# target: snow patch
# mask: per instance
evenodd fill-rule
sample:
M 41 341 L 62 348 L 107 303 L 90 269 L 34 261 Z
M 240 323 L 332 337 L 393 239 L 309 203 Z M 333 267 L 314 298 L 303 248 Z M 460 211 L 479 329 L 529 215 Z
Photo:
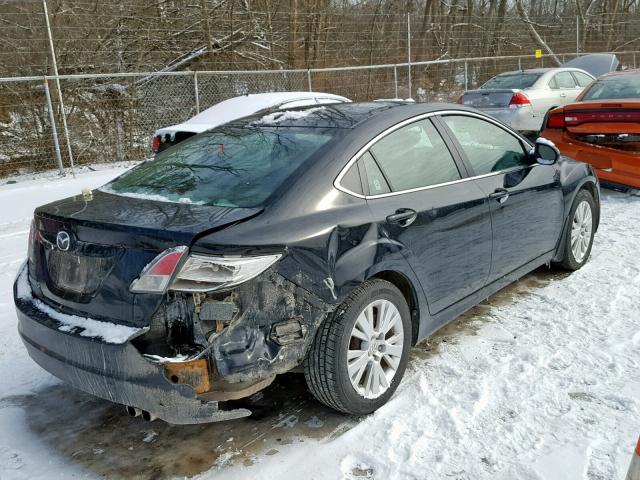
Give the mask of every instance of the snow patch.
M 152 194 L 145 194 L 130 192 L 119 192 L 112 189 L 109 184 L 99 188 L 98 190 L 109 194 L 128 197 L 145 200 L 186 204 L 200 205 L 204 205 L 206 203 L 203 201 L 193 202 L 190 198 L 182 197 L 177 200 L 172 199 L 168 197 L 162 195 Z
M 264 116 L 259 120 L 251 124 L 253 125 L 269 125 L 291 120 L 295 120 L 307 117 L 319 111 L 325 110 L 325 107 L 317 107 L 298 111 L 296 110 L 277 112 L 272 113 Z
M 318 416 L 313 416 L 308 420 L 304 423 L 307 427 L 312 428 L 320 428 L 324 426 L 324 422 L 317 417 Z
M 18 274 L 17 291 L 17 297 L 22 300 L 28 301 L 41 312 L 47 315 L 55 320 L 59 323 L 58 330 L 65 332 L 71 332 L 75 330 L 80 330 L 79 335 L 85 337 L 100 339 L 107 343 L 116 344 L 123 344 L 133 336 L 145 330 L 146 329 L 126 326 L 79 316 L 66 314 L 58 311 L 38 299 L 34 298 L 28 281 L 26 262 L 24 262 Z

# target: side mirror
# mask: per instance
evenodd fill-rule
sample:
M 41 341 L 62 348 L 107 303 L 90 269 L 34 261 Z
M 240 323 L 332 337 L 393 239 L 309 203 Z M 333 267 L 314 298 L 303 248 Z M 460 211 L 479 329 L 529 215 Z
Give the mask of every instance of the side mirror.
M 558 149 L 553 142 L 542 137 L 540 137 L 536 140 L 534 152 L 534 156 L 536 160 L 539 164 L 546 165 L 552 165 L 556 163 L 559 159 L 561 155 L 560 151 Z

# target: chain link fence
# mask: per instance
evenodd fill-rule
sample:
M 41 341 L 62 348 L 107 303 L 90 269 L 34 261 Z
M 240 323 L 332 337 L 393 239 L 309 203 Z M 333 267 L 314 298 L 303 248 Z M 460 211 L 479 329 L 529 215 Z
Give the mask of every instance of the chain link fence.
M 123 74 L 63 75 L 59 77 L 64 107 L 63 113 L 54 77 L 37 77 L 0 79 L 0 177 L 53 169 L 63 172 L 73 165 L 139 160 L 148 157 L 150 139 L 157 128 L 182 122 L 220 101 L 243 94 L 279 91 L 322 91 L 342 95 L 356 101 L 390 98 L 413 98 L 419 101 L 453 102 L 467 89 L 476 88 L 494 75 L 505 71 L 553 65 L 548 57 L 529 56 L 451 60 L 357 67 L 299 70 L 210 72 L 176 72 L 141 74 Z M 636 52 L 616 53 L 625 69 L 637 67 Z

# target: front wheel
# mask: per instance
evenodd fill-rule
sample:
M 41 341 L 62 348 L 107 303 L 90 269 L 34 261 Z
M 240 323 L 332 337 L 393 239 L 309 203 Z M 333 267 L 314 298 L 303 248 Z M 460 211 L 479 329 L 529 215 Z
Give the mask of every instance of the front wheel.
M 380 279 L 373 279 L 356 288 L 351 294 L 319 328 L 304 365 L 305 377 L 311 393 L 321 402 L 335 409 L 349 414 L 362 415 L 371 413 L 386 403 L 397 387 L 405 371 L 411 345 L 411 324 L 409 308 L 403 294 L 391 283 Z
M 565 234 L 565 249 L 563 258 L 559 265 L 566 270 L 577 270 L 585 264 L 589 257 L 592 247 L 595 230 L 595 203 L 592 195 L 586 190 L 581 190 L 577 194 L 571 209 L 569 218 L 571 223 Z

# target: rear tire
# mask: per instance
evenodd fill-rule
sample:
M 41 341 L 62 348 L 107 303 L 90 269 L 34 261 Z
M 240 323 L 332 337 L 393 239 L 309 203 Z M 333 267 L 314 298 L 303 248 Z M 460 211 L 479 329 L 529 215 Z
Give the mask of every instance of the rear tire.
M 562 268 L 566 270 L 573 271 L 577 270 L 583 266 L 589 258 L 593 242 L 595 231 L 595 202 L 591 193 L 584 189 L 579 191 L 575 198 L 569 214 L 569 223 L 565 235 L 563 259 L 557 264 Z
M 309 389 L 316 399 L 334 409 L 348 414 L 363 415 L 371 413 L 386 403 L 396 389 L 405 371 L 411 347 L 411 320 L 409 308 L 403 294 L 391 283 L 380 279 L 373 279 L 356 288 L 328 319 L 320 326 L 304 364 L 305 378 Z

